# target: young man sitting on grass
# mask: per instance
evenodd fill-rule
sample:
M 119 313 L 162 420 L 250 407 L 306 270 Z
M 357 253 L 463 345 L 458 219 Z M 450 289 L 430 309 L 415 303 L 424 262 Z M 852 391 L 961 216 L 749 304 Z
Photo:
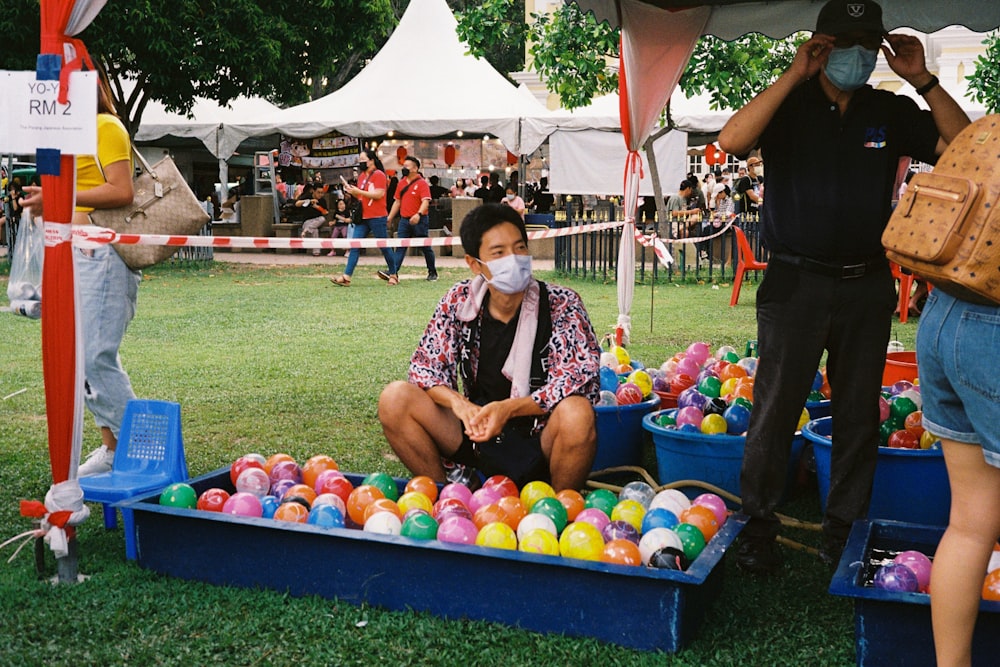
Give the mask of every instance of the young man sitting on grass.
M 488 203 L 471 211 L 461 223 L 461 240 L 473 278 L 456 283 L 440 301 L 411 360 L 408 381 L 391 382 L 380 395 L 378 412 L 388 443 L 411 472 L 445 482 L 447 462 L 477 469 L 485 475 L 504 474 L 520 485 L 536 479 L 549 480 L 555 489 L 582 489 L 596 453 L 595 404 L 599 390 L 599 344 L 578 293 L 533 279 L 525 226 L 519 214 L 510 207 Z

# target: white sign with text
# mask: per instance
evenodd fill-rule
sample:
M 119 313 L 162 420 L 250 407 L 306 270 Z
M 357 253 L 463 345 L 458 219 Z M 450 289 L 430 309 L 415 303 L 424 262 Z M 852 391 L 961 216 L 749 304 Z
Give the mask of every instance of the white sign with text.
M 97 72 L 74 72 L 70 74 L 70 87 L 67 105 L 58 104 L 59 81 L 38 81 L 34 71 L 0 71 L 0 125 L 0 152 L 23 154 L 34 154 L 38 148 L 55 149 L 67 154 L 92 155 L 96 153 L 97 141 Z

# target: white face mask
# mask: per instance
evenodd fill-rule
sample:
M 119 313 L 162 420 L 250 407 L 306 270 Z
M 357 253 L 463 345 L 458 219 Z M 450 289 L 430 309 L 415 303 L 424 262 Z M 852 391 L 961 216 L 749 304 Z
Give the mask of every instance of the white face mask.
M 489 284 L 503 294 L 513 295 L 522 292 L 527 289 L 532 279 L 531 255 L 511 254 L 488 262 L 477 260 L 488 268 L 492 278 L 488 280 Z

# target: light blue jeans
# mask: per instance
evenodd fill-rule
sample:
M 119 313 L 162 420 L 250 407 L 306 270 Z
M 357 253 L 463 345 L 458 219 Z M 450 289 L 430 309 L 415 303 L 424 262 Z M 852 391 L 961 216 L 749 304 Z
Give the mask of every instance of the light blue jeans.
M 110 244 L 93 249 L 74 248 L 75 281 L 80 300 L 77 311 L 81 321 L 84 354 L 85 402 L 99 427 L 107 427 L 118 438 L 126 403 L 136 397 L 128 375 L 123 368 L 119 355 L 119 347 L 129 324 L 135 314 L 141 273 L 130 270 Z
M 360 223 L 352 224 L 349 234 L 350 239 L 362 239 L 367 237 L 369 232 L 377 238 L 387 239 L 387 217 L 377 217 L 364 220 Z M 344 273 L 348 276 L 352 276 L 359 258 L 359 249 L 353 248 L 349 251 L 347 263 Z M 380 248 L 386 261 L 387 267 L 390 273 L 394 266 L 394 257 L 390 248 Z

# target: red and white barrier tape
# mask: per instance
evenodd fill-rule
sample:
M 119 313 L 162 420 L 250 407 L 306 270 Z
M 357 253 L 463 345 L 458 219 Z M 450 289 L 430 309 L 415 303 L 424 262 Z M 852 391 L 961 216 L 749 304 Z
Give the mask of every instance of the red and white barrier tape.
M 141 234 L 119 233 L 111 229 L 89 225 L 74 225 L 73 230 L 73 244 L 91 248 L 110 243 L 133 245 L 160 245 L 186 247 L 246 248 L 317 249 L 387 248 L 461 245 L 461 238 L 453 236 L 426 238 L 383 239 L 379 238 L 353 239 L 253 237 Z M 620 221 L 616 221 L 528 232 L 529 240 L 545 239 L 613 229 L 625 225 Z

